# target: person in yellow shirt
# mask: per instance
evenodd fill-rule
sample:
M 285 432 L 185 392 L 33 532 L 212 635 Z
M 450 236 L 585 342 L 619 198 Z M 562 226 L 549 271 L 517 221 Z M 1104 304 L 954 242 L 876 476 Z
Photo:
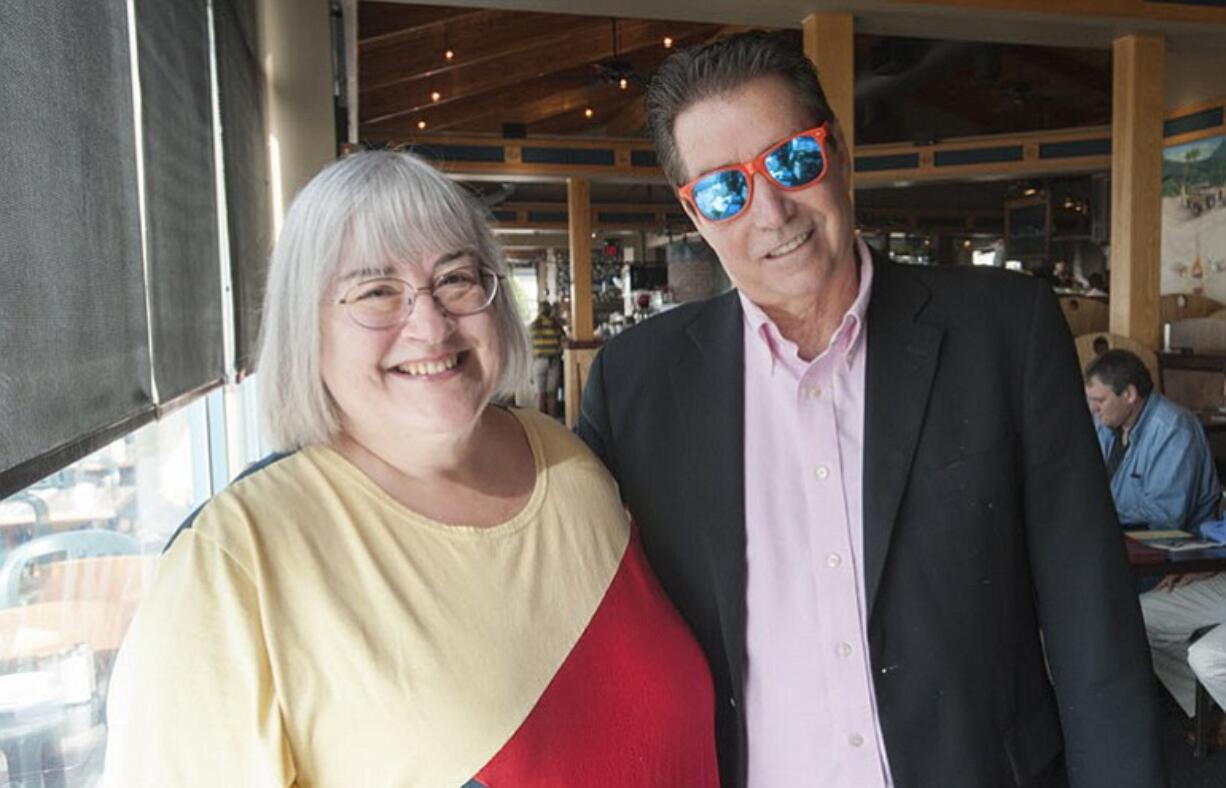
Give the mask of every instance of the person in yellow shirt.
M 558 417 L 558 390 L 561 383 L 562 363 L 562 353 L 566 338 L 565 330 L 554 316 L 552 303 L 541 302 L 538 316 L 529 326 L 533 352 L 533 383 L 538 395 L 538 406 L 540 411 L 554 417 Z

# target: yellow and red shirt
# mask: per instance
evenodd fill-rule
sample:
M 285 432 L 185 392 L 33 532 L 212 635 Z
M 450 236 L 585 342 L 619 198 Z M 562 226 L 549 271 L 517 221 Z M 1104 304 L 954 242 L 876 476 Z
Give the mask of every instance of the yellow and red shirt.
M 653 578 L 609 474 L 579 441 L 550 418 L 514 410 L 528 437 L 538 472 L 529 503 L 513 519 L 489 528 L 444 525 L 404 508 L 340 455 L 322 446 L 303 449 L 235 483 L 211 501 L 171 545 L 117 660 L 110 697 L 106 786 L 425 786 L 661 788 L 717 786 L 713 690 L 701 651 Z

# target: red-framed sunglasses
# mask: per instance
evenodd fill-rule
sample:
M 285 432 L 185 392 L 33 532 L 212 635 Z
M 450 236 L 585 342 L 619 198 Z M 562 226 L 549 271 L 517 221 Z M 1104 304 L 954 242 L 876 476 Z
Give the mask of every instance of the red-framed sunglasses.
M 739 164 L 729 165 L 702 175 L 678 188 L 678 194 L 706 219 L 713 222 L 727 221 L 741 215 L 752 203 L 754 174 L 759 172 L 781 189 L 793 191 L 816 185 L 826 176 L 829 160 L 827 142 L 830 133 L 828 121 L 817 127 L 798 133 L 771 146 L 752 160 Z

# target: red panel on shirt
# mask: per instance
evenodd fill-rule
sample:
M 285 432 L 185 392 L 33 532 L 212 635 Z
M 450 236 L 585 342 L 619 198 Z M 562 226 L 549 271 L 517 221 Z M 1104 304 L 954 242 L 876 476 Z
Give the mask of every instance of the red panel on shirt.
M 512 737 L 471 783 L 492 788 L 575 788 L 580 785 L 607 788 L 717 788 L 718 770 L 714 739 L 714 694 L 705 658 L 688 629 L 664 595 L 647 564 L 635 528 L 617 572 L 590 623 L 531 712 Z

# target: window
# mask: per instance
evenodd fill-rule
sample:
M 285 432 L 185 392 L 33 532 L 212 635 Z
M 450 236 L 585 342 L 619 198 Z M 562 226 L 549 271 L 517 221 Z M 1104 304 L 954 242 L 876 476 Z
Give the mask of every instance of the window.
M 66 786 L 88 786 L 100 776 L 106 739 L 104 704 L 115 655 L 167 540 L 187 516 L 262 451 L 254 416 L 255 379 L 251 376 L 239 385 L 216 389 L 0 502 L 0 667 L 0 735 L 4 757 L 0 786 L 42 770 L 62 772 Z M 46 743 L 54 743 L 59 759 L 47 758 Z

